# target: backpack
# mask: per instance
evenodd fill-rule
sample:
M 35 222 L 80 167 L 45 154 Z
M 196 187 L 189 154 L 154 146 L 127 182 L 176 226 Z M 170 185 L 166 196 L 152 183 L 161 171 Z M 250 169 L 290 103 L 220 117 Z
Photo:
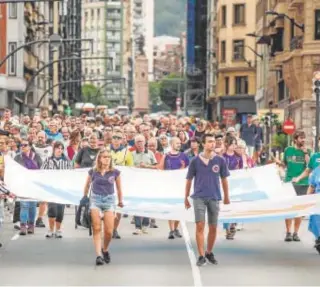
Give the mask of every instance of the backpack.
M 89 199 L 88 199 L 83 202 L 82 200 L 81 200 L 77 210 L 76 217 L 76 224 L 84 227 L 89 229 L 89 236 L 93 235 L 92 234 L 92 227 L 90 209 L 90 203 Z

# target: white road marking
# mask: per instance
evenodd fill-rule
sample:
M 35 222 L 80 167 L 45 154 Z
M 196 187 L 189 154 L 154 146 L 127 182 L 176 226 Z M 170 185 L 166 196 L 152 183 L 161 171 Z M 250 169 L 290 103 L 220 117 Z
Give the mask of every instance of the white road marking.
M 10 239 L 13 241 L 17 240 L 20 236 L 19 233 L 17 233 Z
M 203 286 L 202 283 L 200 270 L 198 266 L 196 265 L 197 259 L 192 246 L 191 240 L 188 229 L 187 230 L 186 222 L 182 221 L 180 222 L 186 247 L 191 265 L 193 279 L 194 283 L 194 286 L 199 287 Z

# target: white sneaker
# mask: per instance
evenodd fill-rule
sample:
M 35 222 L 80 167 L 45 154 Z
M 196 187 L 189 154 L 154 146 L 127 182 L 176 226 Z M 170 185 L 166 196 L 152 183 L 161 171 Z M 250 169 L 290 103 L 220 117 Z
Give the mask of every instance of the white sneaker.
M 142 229 L 142 233 L 144 234 L 148 234 L 148 230 L 146 226 L 143 226 Z
M 46 235 L 45 237 L 48 238 L 53 238 L 55 234 L 53 234 L 55 233 L 49 230 Z
M 62 234 L 61 230 L 57 230 L 55 234 L 55 238 L 59 238 L 59 239 L 63 237 Z
M 142 230 L 140 229 L 136 229 L 133 233 L 133 235 L 141 235 L 142 234 Z

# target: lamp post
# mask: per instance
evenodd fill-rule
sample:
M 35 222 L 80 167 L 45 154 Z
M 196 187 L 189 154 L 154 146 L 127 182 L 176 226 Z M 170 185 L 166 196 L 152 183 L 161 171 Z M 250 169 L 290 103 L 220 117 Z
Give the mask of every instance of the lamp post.
M 287 14 L 281 13 L 276 12 L 276 11 L 269 10 L 265 12 L 266 15 L 270 15 L 274 16 L 288 18 L 286 19 L 290 20 L 291 24 L 297 27 L 303 31 L 304 33 L 304 24 L 300 24 L 296 23 L 294 18 L 289 17 Z
M 41 96 L 37 104 L 37 108 L 39 108 L 41 104 L 42 101 L 46 95 L 47 94 L 53 89 L 57 86 L 59 86 L 68 83 L 74 83 L 79 82 L 85 79 L 81 78 L 80 79 L 72 80 L 70 80 L 59 82 L 54 85 L 50 87 L 45 91 L 44 92 Z M 91 82 L 108 81 L 113 81 L 119 78 L 113 78 L 107 77 L 109 78 L 90 79 Z M 96 98 L 100 90 L 101 89 L 99 89 L 96 94 L 94 98 Z M 104 86 L 109 83 L 106 83 L 102 86 Z
M 74 42 L 80 41 L 80 42 L 84 41 L 88 41 L 91 42 L 91 49 L 93 49 L 93 39 L 62 39 L 60 35 L 56 34 L 52 34 L 49 39 L 46 39 L 38 40 L 26 43 L 18 47 L 10 53 L 3 58 L 0 63 L 0 67 L 12 56 L 20 50 L 28 46 L 31 46 L 40 43 L 48 43 L 55 47 L 56 48 L 58 48 L 62 42 L 69 42 L 76 41 Z
M 38 76 L 42 71 L 48 67 L 60 62 L 72 60 L 84 60 L 103 59 L 113 59 L 109 57 L 83 57 L 85 58 L 77 57 L 65 57 L 67 58 L 57 59 L 59 60 L 54 60 L 43 66 L 34 74 L 28 82 L 25 91 L 23 101 L 23 113 L 25 113 L 25 107 L 28 91 L 34 80 L 36 76 Z

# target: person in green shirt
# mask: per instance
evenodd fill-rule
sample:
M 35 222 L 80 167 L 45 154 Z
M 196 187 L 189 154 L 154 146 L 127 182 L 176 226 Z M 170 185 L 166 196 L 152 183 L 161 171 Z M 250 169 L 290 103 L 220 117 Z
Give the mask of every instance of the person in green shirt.
M 296 131 L 293 136 L 294 146 L 287 147 L 284 152 L 283 159 L 283 165 L 286 167 L 285 182 L 294 182 L 294 187 L 296 192 L 298 196 L 302 195 L 306 195 L 308 187 L 308 178 L 303 178 L 296 180 L 304 171 L 308 165 L 310 161 L 310 157 L 311 151 L 307 149 L 305 145 L 305 141 L 306 137 L 304 131 Z M 286 219 L 286 233 L 285 242 L 300 241 L 298 234 L 299 229 L 303 218 L 295 218 L 293 219 Z M 294 234 L 291 233 L 292 225 L 294 221 Z
M 310 174 L 319 166 L 320 166 L 320 152 L 317 152 L 312 155 L 310 159 L 307 167 L 303 172 L 303 173 L 296 177 L 292 179 L 292 182 L 295 183 L 299 182 L 304 179 L 309 177 Z

